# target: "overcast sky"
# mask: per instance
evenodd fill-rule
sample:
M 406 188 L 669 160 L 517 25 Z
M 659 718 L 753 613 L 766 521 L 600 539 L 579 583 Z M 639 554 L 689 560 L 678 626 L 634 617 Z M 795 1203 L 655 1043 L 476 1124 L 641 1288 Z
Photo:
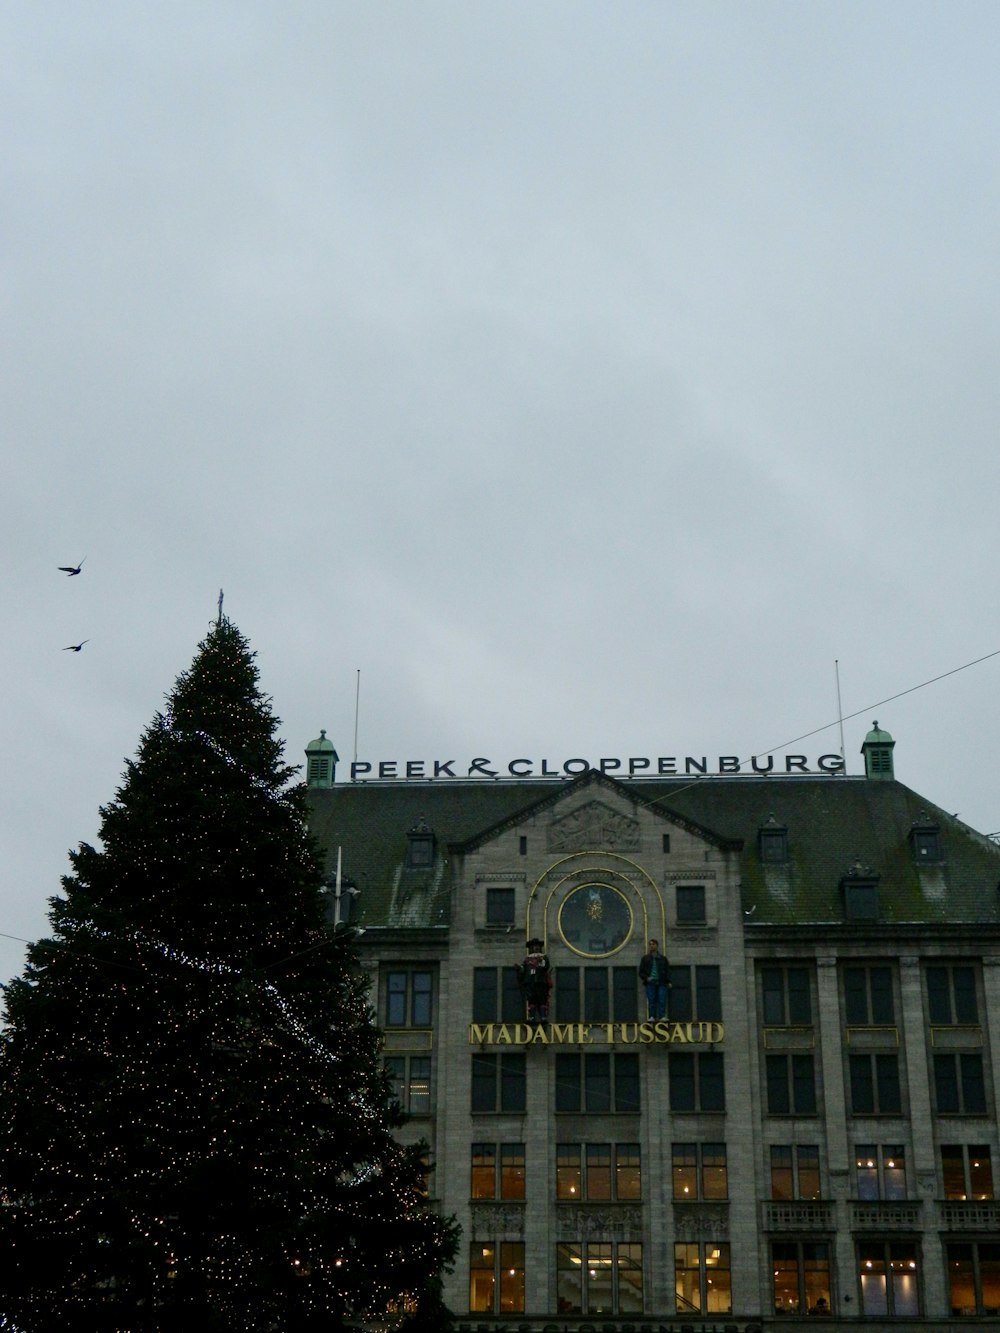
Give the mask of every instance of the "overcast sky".
M 1000 5 L 984 3 L 777 2 L 359 3 L 355 0 L 8 4 L 0 7 L 3 381 L 0 539 L 6 576 L 0 932 L 37 938 L 73 845 L 91 839 L 141 733 L 209 627 L 218 597 L 253 644 L 293 762 L 322 726 L 349 762 L 360 668 L 359 756 L 373 760 L 756 754 L 837 718 L 836 658 L 846 714 L 1000 649 L 997 606 L 1000 277 Z M 1000 655 L 845 724 L 849 771 L 873 717 L 894 734 L 897 777 L 985 833 L 1000 830 Z M 837 727 L 792 748 L 813 756 L 840 748 Z M 22 967 L 22 945 L 1 939 L 0 979 Z M 78 579 L 56 571 L 87 557 Z

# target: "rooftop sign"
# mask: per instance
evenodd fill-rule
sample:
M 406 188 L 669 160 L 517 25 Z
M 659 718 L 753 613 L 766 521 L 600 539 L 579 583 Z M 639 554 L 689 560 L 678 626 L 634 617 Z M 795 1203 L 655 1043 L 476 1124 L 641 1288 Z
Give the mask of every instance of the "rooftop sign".
M 738 756 L 722 755 L 715 758 L 692 756 L 601 758 L 596 761 L 579 757 L 553 762 L 547 759 L 517 758 L 505 763 L 482 757 L 474 758 L 466 764 L 455 760 L 357 760 L 351 764 L 351 782 L 371 779 L 417 781 L 475 778 L 540 778 L 563 779 L 577 776 L 592 769 L 618 777 L 653 777 L 748 774 L 838 774 L 844 772 L 844 761 L 839 754 L 821 754 L 812 765 L 806 755 L 786 754 L 783 758 L 769 754 L 742 761 Z

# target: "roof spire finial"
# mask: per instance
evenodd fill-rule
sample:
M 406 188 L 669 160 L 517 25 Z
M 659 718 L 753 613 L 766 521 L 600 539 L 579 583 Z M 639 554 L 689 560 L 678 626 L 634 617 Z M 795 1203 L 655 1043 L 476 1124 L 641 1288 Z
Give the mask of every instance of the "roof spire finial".
M 218 600 L 218 613 L 217 624 L 221 624 L 223 612 L 224 591 L 220 588 Z

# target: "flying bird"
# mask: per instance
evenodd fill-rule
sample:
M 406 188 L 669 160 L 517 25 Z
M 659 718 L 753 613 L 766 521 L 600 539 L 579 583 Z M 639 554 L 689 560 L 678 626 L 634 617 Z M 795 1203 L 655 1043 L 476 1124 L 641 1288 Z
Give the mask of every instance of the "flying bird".
M 75 576 L 80 574 L 82 569 L 82 565 L 87 557 L 83 557 L 77 566 L 64 566 L 58 567 L 61 572 L 66 572 L 68 576 Z
M 82 649 L 85 643 L 89 642 L 89 640 L 85 640 L 76 645 L 71 645 L 64 648 L 63 651 L 72 651 L 79 653 Z

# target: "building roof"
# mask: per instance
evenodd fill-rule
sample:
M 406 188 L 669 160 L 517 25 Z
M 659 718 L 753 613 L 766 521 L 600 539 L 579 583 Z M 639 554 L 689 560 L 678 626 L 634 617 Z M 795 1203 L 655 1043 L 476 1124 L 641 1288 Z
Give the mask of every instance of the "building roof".
M 888 923 L 1000 923 L 1000 847 L 901 783 L 846 776 L 746 775 L 623 781 L 592 771 L 566 781 L 461 779 L 432 782 L 359 782 L 308 791 L 311 830 L 333 865 L 338 845 L 343 847 L 344 871 L 361 887 L 360 918 L 365 924 L 389 926 L 446 926 L 450 918 L 450 857 L 564 800 L 568 794 L 590 784 L 662 819 L 664 832 L 679 824 L 739 858 L 743 903 L 756 925 L 844 922 L 841 882 L 850 875 L 878 878 L 879 920 Z M 432 863 L 424 867 L 407 867 L 407 834 L 423 817 L 436 835 Z M 787 829 L 787 860 L 774 863 L 761 859 L 757 834 L 773 818 L 772 826 Z M 938 830 L 938 858 L 920 861 L 911 834 L 914 828 Z

